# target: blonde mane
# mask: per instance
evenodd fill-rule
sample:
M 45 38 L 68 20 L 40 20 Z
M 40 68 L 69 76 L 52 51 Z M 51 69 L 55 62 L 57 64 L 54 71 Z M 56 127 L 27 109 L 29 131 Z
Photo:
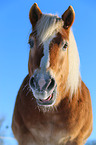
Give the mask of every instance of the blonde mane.
M 70 91 L 70 100 L 72 97 L 73 93 L 77 93 L 76 92 L 81 83 L 80 82 L 81 79 L 80 74 L 79 68 L 80 64 L 79 56 L 76 43 L 75 40 L 72 30 L 70 30 L 69 37 L 69 46 L 68 51 L 69 67 L 69 72 L 67 81 L 65 85 L 66 91 Z M 64 21 L 61 19 L 56 15 L 48 14 L 50 15 L 46 14 L 43 14 L 39 21 L 37 23 L 35 29 L 37 33 L 37 35 L 36 35 L 40 42 L 44 42 L 52 36 L 50 35 L 55 35 L 56 33 L 60 31 L 60 30 L 64 24 Z
M 38 22 L 37 21 L 36 28 L 35 27 L 37 34 L 37 39 L 38 37 L 40 41 L 43 42 L 50 38 L 51 36 L 59 32 L 62 27 L 64 24 L 63 20 L 58 17 L 57 15 L 47 14 L 42 14 L 42 16 Z
M 80 72 L 79 67 L 80 69 L 80 61 L 77 47 L 76 43 L 72 30 L 70 30 L 69 37 L 69 45 L 68 52 L 69 66 L 69 71 L 68 78 L 66 84 L 66 91 L 70 90 L 70 99 L 72 99 L 72 96 L 75 92 L 76 94 L 77 89 L 81 87 L 81 83 L 80 80 L 81 82 Z

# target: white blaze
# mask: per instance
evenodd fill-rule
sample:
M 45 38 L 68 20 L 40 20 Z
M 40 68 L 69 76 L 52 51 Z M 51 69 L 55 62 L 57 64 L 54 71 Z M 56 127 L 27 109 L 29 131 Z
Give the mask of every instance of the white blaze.
M 45 68 L 48 68 L 50 66 L 50 62 L 49 51 L 49 47 L 50 43 L 55 36 L 55 34 L 52 35 L 52 36 L 45 41 L 43 42 L 44 46 L 44 50 L 43 51 L 44 55 L 41 60 L 40 67 L 43 71 L 47 69 Z

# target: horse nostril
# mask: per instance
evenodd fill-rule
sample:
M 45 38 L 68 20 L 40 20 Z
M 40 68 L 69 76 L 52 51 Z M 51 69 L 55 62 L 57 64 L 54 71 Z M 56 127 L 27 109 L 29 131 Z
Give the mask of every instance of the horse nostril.
M 30 80 L 30 86 L 33 88 L 35 88 L 34 78 L 33 76 Z
M 41 94 L 42 91 L 43 93 L 46 92 L 48 93 L 52 91 L 52 89 L 53 91 L 56 85 L 55 79 L 49 75 L 48 74 L 46 75 L 47 74 L 42 75 L 38 75 L 36 74 L 34 75 L 30 78 L 30 79 L 29 83 L 30 87 L 33 91 L 38 92 Z
M 48 87 L 48 89 L 47 87 L 48 91 L 53 90 L 51 89 L 55 87 L 55 81 L 52 77 L 51 82 Z

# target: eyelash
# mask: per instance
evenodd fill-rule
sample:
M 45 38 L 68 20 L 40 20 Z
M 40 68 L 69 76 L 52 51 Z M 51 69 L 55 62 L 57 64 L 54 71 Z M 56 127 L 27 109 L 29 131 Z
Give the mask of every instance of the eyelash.
M 63 50 L 65 51 L 66 50 L 68 46 L 68 42 L 66 41 L 64 41 L 63 44 Z
M 33 39 L 29 39 L 28 43 L 30 46 L 30 48 L 33 48 L 34 46 L 34 40 Z

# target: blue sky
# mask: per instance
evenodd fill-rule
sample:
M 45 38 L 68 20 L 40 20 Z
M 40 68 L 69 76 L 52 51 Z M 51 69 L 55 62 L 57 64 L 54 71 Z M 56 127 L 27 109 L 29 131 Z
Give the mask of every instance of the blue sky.
M 2 0 L 4 1 L 0 1 L 0 117 L 4 116 L 6 121 L 5 125 L 11 125 L 11 120 L 15 101 L 18 90 L 24 78 L 28 73 L 28 59 L 29 51 L 28 38 L 31 31 L 31 25 L 29 19 L 29 12 L 31 5 L 35 2 L 37 2 L 40 8 L 43 13 L 49 13 L 58 14 L 60 17 L 66 9 L 67 9 L 69 5 L 72 5 L 75 11 L 75 20 L 72 28 L 74 33 L 78 48 L 80 59 L 80 70 L 82 79 L 85 83 L 89 89 L 91 94 L 93 111 L 93 132 L 90 138 L 88 139 L 96 139 L 96 87 L 95 82 L 96 84 L 96 43 L 95 45 L 96 39 L 96 0 L 86 1 L 88 0 L 79 0 L 81 1 L 75 0 L 58 0 L 60 1 L 52 0 L 39 0 L 35 1 L 29 0 L 15 0 L 17 1 L 9 0 Z

